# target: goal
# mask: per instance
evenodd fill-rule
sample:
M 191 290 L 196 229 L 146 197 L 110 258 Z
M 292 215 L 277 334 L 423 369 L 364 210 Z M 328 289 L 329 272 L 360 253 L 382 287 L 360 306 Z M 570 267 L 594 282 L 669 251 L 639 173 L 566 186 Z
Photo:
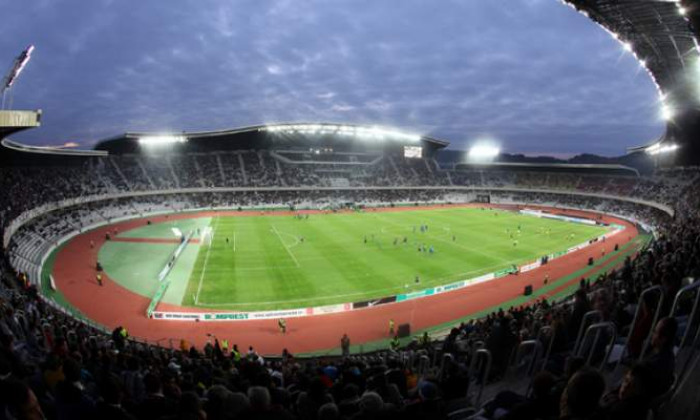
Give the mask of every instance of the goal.
M 203 228 L 201 232 L 200 243 L 209 247 L 211 246 L 214 234 L 212 228 L 208 226 L 208 227 Z

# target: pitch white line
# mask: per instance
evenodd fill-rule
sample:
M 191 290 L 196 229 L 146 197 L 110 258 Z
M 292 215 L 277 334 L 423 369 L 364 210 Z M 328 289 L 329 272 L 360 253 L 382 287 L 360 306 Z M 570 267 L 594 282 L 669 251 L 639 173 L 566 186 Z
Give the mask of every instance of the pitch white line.
M 272 229 L 276 234 L 278 238 L 288 253 L 295 263 L 297 267 L 301 267 L 294 255 L 286 244 L 282 239 L 282 238 L 280 234 L 274 225 L 272 225 Z
M 212 230 L 211 235 L 211 241 L 210 245 L 207 249 L 207 252 L 205 256 L 204 265 L 202 269 L 194 303 L 196 305 L 198 305 L 198 301 L 201 290 L 203 283 L 204 276 L 206 271 L 208 259 L 210 254 L 210 251 L 213 246 L 213 241 L 214 235 L 219 218 L 217 217 Z

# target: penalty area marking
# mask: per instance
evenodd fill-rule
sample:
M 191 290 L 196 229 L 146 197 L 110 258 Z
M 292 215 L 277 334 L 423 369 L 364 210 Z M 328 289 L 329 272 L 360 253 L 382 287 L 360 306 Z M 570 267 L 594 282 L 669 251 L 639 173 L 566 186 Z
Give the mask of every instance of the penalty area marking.
M 285 249 L 290 257 L 291 257 L 299 269 L 300 265 L 293 253 L 291 252 L 290 248 L 283 240 L 279 232 L 276 227 L 272 224 L 272 229 L 275 233 Z

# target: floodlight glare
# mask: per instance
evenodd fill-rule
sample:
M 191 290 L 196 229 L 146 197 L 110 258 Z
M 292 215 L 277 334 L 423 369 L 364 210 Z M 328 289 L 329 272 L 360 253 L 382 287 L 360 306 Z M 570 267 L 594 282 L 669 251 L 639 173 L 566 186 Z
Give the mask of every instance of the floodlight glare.
M 673 119 L 673 113 L 671 109 L 666 105 L 663 105 L 661 109 L 661 115 L 664 120 L 669 121 Z
M 184 143 L 187 141 L 187 137 L 183 136 L 163 135 L 161 136 L 146 136 L 138 138 L 138 143 L 142 145 L 162 145 L 178 143 Z
M 481 145 L 477 144 L 477 145 L 471 147 L 468 153 L 469 160 L 481 160 L 492 159 L 496 157 L 500 153 L 500 149 L 497 147 L 489 145 Z
M 659 143 L 650 146 L 645 149 L 646 153 L 650 155 L 655 155 L 672 152 L 680 147 L 675 144 L 662 145 Z
M 623 45 L 624 50 L 631 52 L 632 50 L 633 49 L 631 44 L 627 42 L 624 42 Z

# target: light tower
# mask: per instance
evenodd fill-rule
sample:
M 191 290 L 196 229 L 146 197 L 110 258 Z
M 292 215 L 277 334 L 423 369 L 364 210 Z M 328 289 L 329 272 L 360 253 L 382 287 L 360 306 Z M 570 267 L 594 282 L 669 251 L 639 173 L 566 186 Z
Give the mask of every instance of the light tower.
M 34 45 L 30 45 L 14 60 L 13 64 L 7 74 L 3 79 L 0 85 L 0 91 L 2 94 L 2 105 L 0 109 L 5 109 L 5 103 L 7 94 L 10 92 L 13 85 L 22 71 L 29 61 L 32 53 L 34 49 Z M 11 107 L 11 94 L 9 103 L 8 108 Z

